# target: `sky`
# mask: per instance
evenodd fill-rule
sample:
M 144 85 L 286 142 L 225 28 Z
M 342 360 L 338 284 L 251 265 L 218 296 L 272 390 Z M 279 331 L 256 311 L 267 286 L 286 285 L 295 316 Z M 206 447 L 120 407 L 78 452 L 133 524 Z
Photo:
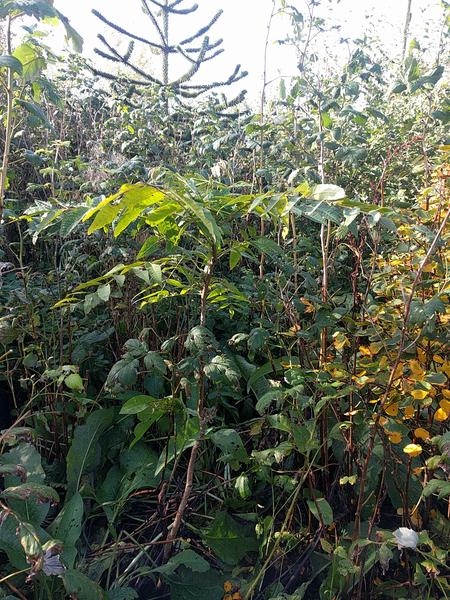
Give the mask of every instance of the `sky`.
M 248 89 L 250 101 L 256 102 L 261 95 L 265 40 L 273 0 L 197 0 L 200 10 L 188 17 L 178 17 L 172 28 L 172 41 L 186 37 L 200 28 L 221 8 L 225 12 L 211 31 L 212 39 L 223 38 L 225 52 L 216 59 L 206 64 L 198 76 L 197 82 L 226 79 L 239 62 L 250 75 L 227 93 L 231 96 L 243 88 Z M 367 33 L 377 36 L 392 56 L 398 56 L 401 46 L 407 0 L 322 0 L 321 12 L 330 14 L 326 22 L 340 25 L 341 29 L 322 36 L 321 47 L 325 54 L 335 53 L 338 59 L 345 57 L 346 47 L 339 42 L 341 38 L 355 38 Z M 55 6 L 66 15 L 85 40 L 84 53 L 95 59 L 100 66 L 108 68 L 93 52 L 94 46 L 101 47 L 96 37 L 98 33 L 107 34 L 108 39 L 118 41 L 118 37 L 110 36 L 110 30 L 90 12 L 93 7 L 111 20 L 135 32 L 148 35 L 150 23 L 140 10 L 141 0 L 55 0 Z M 268 80 L 274 80 L 272 91 L 276 88 L 280 76 L 296 75 L 296 59 L 293 50 L 276 42 L 289 32 L 289 23 L 285 16 L 278 15 L 273 18 L 268 48 L 267 71 Z M 411 34 L 420 40 L 424 49 L 437 39 L 433 35 L 427 40 L 427 23 L 438 24 L 442 14 L 439 0 L 412 0 L 413 18 L 411 24 Z M 290 0 L 300 12 L 305 12 L 305 0 Z M 159 57 L 149 56 L 150 63 L 157 71 L 159 64 Z M 191 6 L 195 1 L 185 0 L 184 6 Z

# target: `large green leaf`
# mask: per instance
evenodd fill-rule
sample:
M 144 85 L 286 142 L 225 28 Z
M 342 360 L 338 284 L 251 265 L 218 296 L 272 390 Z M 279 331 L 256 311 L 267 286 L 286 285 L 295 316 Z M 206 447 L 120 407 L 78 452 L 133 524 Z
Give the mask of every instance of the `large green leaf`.
M 70 569 L 65 571 L 61 576 L 66 592 L 78 600 L 105 600 L 105 593 L 98 584 L 93 581 L 77 570 Z
M 114 409 L 100 409 L 90 414 L 85 424 L 77 427 L 75 431 L 72 443 L 67 456 L 67 492 L 69 497 L 75 494 L 79 488 L 82 475 L 93 470 L 97 467 L 99 461 L 98 454 L 98 441 L 102 433 L 112 424 L 114 413 Z
M 22 63 L 16 57 L 9 55 L 0 55 L 0 69 L 5 67 L 11 69 L 20 75 L 22 74 L 23 70 Z
M 204 573 L 208 571 L 210 567 L 208 562 L 193 550 L 187 549 L 177 554 L 173 557 L 164 565 L 153 570 L 162 574 L 169 575 L 173 573 L 181 566 L 183 566 L 192 571 L 198 573 Z
M 29 42 L 25 42 L 17 47 L 12 54 L 22 65 L 22 76 L 25 81 L 32 81 L 38 77 L 45 68 L 47 63 L 40 50 L 33 44 Z
M 226 512 L 220 512 L 216 516 L 213 522 L 203 535 L 203 540 L 214 552 L 219 559 L 228 564 L 237 565 L 242 558 L 249 552 L 258 550 L 258 542 L 253 527 L 248 524 L 241 524 L 236 521 Z
M 53 537 L 63 542 L 64 546 L 63 558 L 66 565 L 71 568 L 74 562 L 76 553 L 75 549 L 75 545 L 79 538 L 81 533 L 84 510 L 84 505 L 80 494 L 77 491 L 70 499 L 66 501 L 62 509 L 56 518 L 50 526 L 48 530 Z
M 170 600 L 222 600 L 224 594 L 223 589 L 224 575 L 213 569 L 200 573 L 191 570 L 191 569 L 181 566 L 177 571 L 177 577 L 170 576 Z
M 346 194 L 344 190 L 340 187 L 336 185 L 328 184 L 319 184 L 312 187 L 309 192 L 308 197 L 318 201 L 332 202 L 346 198 Z

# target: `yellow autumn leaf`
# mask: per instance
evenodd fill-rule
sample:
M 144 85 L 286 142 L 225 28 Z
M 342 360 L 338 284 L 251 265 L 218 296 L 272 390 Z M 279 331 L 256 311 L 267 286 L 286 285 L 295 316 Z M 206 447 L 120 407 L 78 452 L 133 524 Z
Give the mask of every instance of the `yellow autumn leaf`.
M 336 332 L 333 336 L 333 344 L 336 350 L 339 351 L 343 350 L 346 346 L 350 346 L 350 342 L 344 333 L 340 332 Z
M 434 415 L 434 419 L 437 421 L 441 422 L 447 420 L 447 419 L 449 416 L 449 414 L 445 412 L 442 408 L 438 408 L 440 409 L 437 409 Z
M 234 586 L 233 587 L 233 583 L 230 581 L 228 580 L 224 582 L 223 587 L 225 592 L 227 592 L 227 593 L 232 591 Z
M 443 394 L 444 398 L 446 398 L 450 400 L 450 389 L 443 389 L 442 391 L 442 396 Z
M 445 411 L 448 415 L 450 412 L 450 401 L 446 400 L 447 399 L 442 399 L 439 404 L 441 409 Z
M 383 344 L 379 342 L 372 342 L 369 346 L 369 347 L 371 354 L 376 355 L 380 350 L 383 346 Z
M 364 346 L 360 346 L 359 348 L 359 352 L 364 356 L 372 356 L 372 353 L 369 347 Z
M 450 362 L 446 361 L 445 361 L 441 368 L 439 370 L 443 372 L 446 376 L 450 378 Z
M 434 356 L 433 354 L 433 361 L 440 364 L 442 364 L 446 361 L 439 355 L 435 354 Z
M 421 390 L 417 389 L 411 391 L 411 396 L 416 400 L 422 400 L 426 398 L 429 392 L 425 390 Z
M 385 407 L 385 412 L 390 416 L 397 416 L 399 408 L 399 406 L 397 402 L 395 402 Z
M 420 439 L 425 440 L 429 438 L 430 437 L 430 433 L 426 430 L 423 428 L 416 428 L 414 432 L 415 437 Z
M 415 413 L 415 408 L 411 405 L 409 405 L 404 408 L 404 412 L 405 418 L 409 419 L 413 417 Z
M 408 363 L 411 373 L 410 378 L 419 381 L 423 379 L 425 375 L 425 372 L 420 365 L 419 361 L 417 360 L 410 360 Z
M 397 444 L 401 442 L 402 438 L 402 436 L 400 432 L 388 432 L 388 437 L 390 442 L 394 444 Z
M 308 300 L 302 297 L 300 300 L 305 306 L 305 313 L 313 313 L 315 310 L 315 308 L 313 304 Z
M 386 356 L 382 356 L 381 360 L 380 358 L 379 366 L 378 370 L 383 370 L 387 367 L 388 363 L 388 359 Z
M 407 454 L 407 455 L 411 457 L 415 457 L 421 454 L 422 452 L 422 448 L 419 444 L 415 444 L 411 443 L 412 444 L 409 444 L 403 448 L 403 452 Z

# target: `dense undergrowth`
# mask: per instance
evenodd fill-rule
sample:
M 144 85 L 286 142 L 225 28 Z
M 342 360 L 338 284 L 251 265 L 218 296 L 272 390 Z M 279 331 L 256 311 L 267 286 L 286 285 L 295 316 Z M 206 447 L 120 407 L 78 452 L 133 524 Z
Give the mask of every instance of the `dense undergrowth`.
M 369 598 L 448 598 L 448 593 L 450 365 L 448 353 L 450 233 L 448 108 L 444 35 L 438 60 L 425 58 L 417 43 L 412 43 L 401 66 L 390 61 L 373 45 L 357 39 L 347 64 L 319 76 L 316 62 L 307 63 L 300 38 L 290 38 L 302 52 L 302 72 L 261 115 L 235 106 L 223 115 L 218 96 L 190 107 L 151 88 L 142 94 L 122 82 L 105 84 L 92 77 L 82 59 L 74 56 L 59 64 L 59 75 L 45 73 L 54 56 L 32 29 L 0 62 L 1 76 L 14 83 L 14 115 L 3 218 L 0 272 L 0 380 L 2 400 L 0 523 L 0 598 L 76 599 L 279 600 Z M 294 33 L 300 37 L 298 15 L 294 14 Z

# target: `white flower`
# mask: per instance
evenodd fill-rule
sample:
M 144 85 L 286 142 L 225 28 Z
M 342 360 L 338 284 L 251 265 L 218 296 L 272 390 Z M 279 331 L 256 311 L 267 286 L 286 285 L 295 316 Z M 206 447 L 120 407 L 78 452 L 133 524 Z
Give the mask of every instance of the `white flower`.
M 404 548 L 416 548 L 419 540 L 418 534 L 413 530 L 409 528 L 405 527 L 401 527 L 396 530 L 393 533 L 396 539 L 399 549 Z

